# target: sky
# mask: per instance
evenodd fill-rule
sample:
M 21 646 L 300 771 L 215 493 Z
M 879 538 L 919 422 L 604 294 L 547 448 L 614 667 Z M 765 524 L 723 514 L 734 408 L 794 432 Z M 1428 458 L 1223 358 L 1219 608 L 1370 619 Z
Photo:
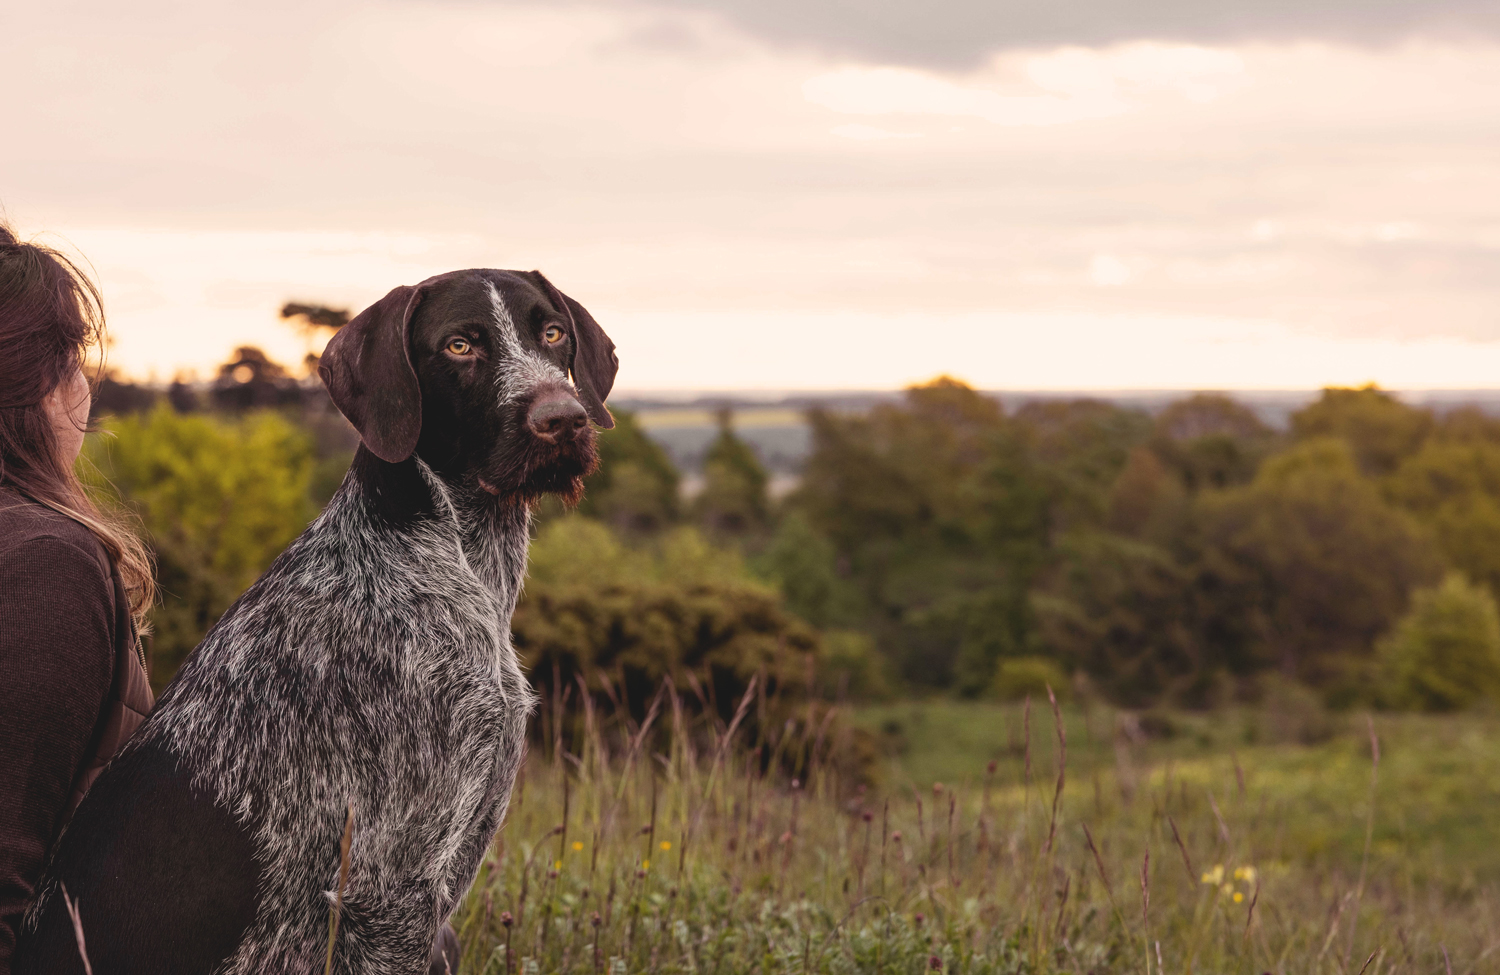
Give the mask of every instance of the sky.
M 0 137 L 0 212 L 18 232 L 84 254 L 101 282 L 114 341 L 109 362 L 137 379 L 208 376 L 236 345 L 255 344 L 291 365 L 310 349 L 276 314 L 288 299 L 361 309 L 392 287 L 458 267 L 538 268 L 593 313 L 620 348 L 619 389 L 886 389 L 948 372 L 987 389 L 1300 388 L 1374 381 L 1391 388 L 1500 387 L 1500 5 L 1491 0 L 924 0 L 610 0 L 538 3 L 480 0 L 266 0 L 250 3 L 157 0 L 54 0 L 0 8 L 0 62 L 7 65 L 6 119 Z

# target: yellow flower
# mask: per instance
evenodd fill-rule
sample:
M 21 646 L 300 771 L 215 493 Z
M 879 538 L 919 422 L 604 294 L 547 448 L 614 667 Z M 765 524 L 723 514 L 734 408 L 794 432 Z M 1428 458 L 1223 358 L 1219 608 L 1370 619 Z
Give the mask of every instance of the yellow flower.
M 1233 903 L 1240 903 L 1243 901 L 1244 897 L 1243 893 L 1238 891 L 1233 894 Z
M 1241 868 L 1242 878 L 1246 883 L 1253 884 L 1256 882 L 1257 876 L 1256 868 L 1252 866 L 1246 866 Z
M 650 859 L 645 859 L 642 864 L 642 870 L 649 870 L 651 865 Z
M 557 860 L 554 865 L 554 869 L 560 870 L 562 865 L 562 860 Z
M 583 843 L 580 841 L 574 841 L 571 848 L 575 851 L 583 851 Z
M 1218 885 L 1222 883 L 1224 876 L 1224 868 L 1221 864 L 1215 866 L 1212 871 L 1205 872 L 1202 876 L 1202 883 L 1207 884 Z
M 1221 886 L 1221 892 L 1226 895 L 1230 895 L 1233 891 L 1232 884 L 1226 883 Z
M 660 842 L 659 846 L 661 850 L 666 851 L 671 850 L 671 842 L 664 840 Z

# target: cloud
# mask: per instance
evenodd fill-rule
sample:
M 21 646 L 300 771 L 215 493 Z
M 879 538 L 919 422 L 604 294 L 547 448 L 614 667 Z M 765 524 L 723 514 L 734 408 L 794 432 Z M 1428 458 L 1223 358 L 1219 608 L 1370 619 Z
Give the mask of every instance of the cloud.
M 963 71 L 851 62 L 810 46 L 765 44 L 710 12 L 624 4 L 538 7 L 455 0 L 266 0 L 262 6 L 160 4 L 148 18 L 133 1 L 64 0 L 19 8 L 0 32 L 0 62 L 14 67 L 0 168 L 0 202 L 19 231 L 62 230 L 99 267 L 122 367 L 169 377 L 178 366 L 207 370 L 239 342 L 262 341 L 286 362 L 301 358 L 299 338 L 275 319 L 280 301 L 295 299 L 361 307 L 395 286 L 453 266 L 540 268 L 590 308 L 620 344 L 624 386 L 888 384 L 949 368 L 983 382 L 1135 385 L 1280 382 L 1417 376 L 1370 369 L 1425 341 L 1424 375 L 1438 376 L 1440 350 L 1455 350 L 1454 376 L 1500 360 L 1464 354 L 1465 341 L 1500 349 L 1500 192 L 1493 121 L 1500 116 L 1500 44 L 1412 42 L 1385 49 L 1319 43 L 1218 45 L 1155 41 L 1010 49 Z M 1174 325 L 1228 317 L 1265 323 L 1249 353 L 1210 366 L 1187 355 Z M 1370 356 L 1354 376 L 1340 363 L 1342 342 Z M 1028 323 L 1044 323 L 1053 345 L 1027 347 Z
M 847 67 L 811 78 L 801 87 L 806 100 L 842 113 L 865 115 L 902 114 L 976 118 L 1001 126 L 1047 126 L 1112 117 L 1132 111 L 1139 101 L 1164 92 L 1202 104 L 1246 83 L 1242 61 L 1235 53 L 1192 47 L 1141 43 L 1103 50 L 1069 48 L 1025 59 L 1017 93 L 1003 92 L 979 79 L 977 84 L 965 84 L 918 69 L 886 67 Z
M 1421 35 L 1452 36 L 1472 33 L 1492 38 L 1500 35 L 1500 6 L 1489 0 L 1118 0 L 927 0 L 654 0 L 658 7 L 717 12 L 749 32 L 782 43 L 809 46 L 870 62 L 955 69 L 975 66 L 995 51 L 1068 45 L 1096 46 L 1138 40 L 1208 44 L 1309 40 L 1381 45 Z
M 875 140 L 922 138 L 922 133 L 913 133 L 895 132 L 872 126 L 855 123 L 851 123 L 836 126 L 830 130 L 831 134 L 844 138 L 864 141 Z

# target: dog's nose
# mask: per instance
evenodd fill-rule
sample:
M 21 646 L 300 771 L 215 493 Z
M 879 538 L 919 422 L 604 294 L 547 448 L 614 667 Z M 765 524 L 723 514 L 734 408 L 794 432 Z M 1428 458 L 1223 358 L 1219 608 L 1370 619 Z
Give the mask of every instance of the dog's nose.
M 527 426 L 535 436 L 551 444 L 570 439 L 588 423 L 587 414 L 577 400 L 568 394 L 560 392 L 541 396 L 532 404 L 527 414 Z

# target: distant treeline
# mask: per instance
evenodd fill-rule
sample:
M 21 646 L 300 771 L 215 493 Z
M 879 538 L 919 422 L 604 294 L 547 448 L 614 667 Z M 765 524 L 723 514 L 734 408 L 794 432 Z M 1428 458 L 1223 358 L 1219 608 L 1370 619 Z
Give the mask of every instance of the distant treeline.
M 1464 407 L 1442 414 L 1406 405 L 1378 388 L 1328 389 L 1278 433 L 1233 399 L 1200 393 L 1154 414 L 1093 400 L 1032 402 L 1015 410 L 945 377 L 860 414 L 811 409 L 812 448 L 797 491 L 773 503 L 764 466 L 725 416 L 704 463 L 702 492 L 684 500 L 677 469 L 628 412 L 600 439 L 603 464 L 576 513 L 543 506 L 528 591 L 516 618 L 515 639 L 539 683 L 599 673 L 590 692 L 634 699 L 666 675 L 695 688 L 704 705 L 726 710 L 754 675 L 823 695 L 886 696 L 908 690 L 1008 696 L 1043 690 L 1100 694 L 1125 705 L 1209 707 L 1254 698 L 1278 682 L 1309 686 L 1330 703 L 1452 709 L 1500 693 L 1500 421 Z M 180 387 L 161 396 L 107 383 L 97 400 L 116 436 L 92 447 L 94 463 L 146 523 L 158 555 L 165 594 L 153 635 L 160 684 L 226 606 L 308 522 L 336 486 L 356 441 L 316 387 L 296 382 L 253 350 L 240 350 L 206 392 Z

